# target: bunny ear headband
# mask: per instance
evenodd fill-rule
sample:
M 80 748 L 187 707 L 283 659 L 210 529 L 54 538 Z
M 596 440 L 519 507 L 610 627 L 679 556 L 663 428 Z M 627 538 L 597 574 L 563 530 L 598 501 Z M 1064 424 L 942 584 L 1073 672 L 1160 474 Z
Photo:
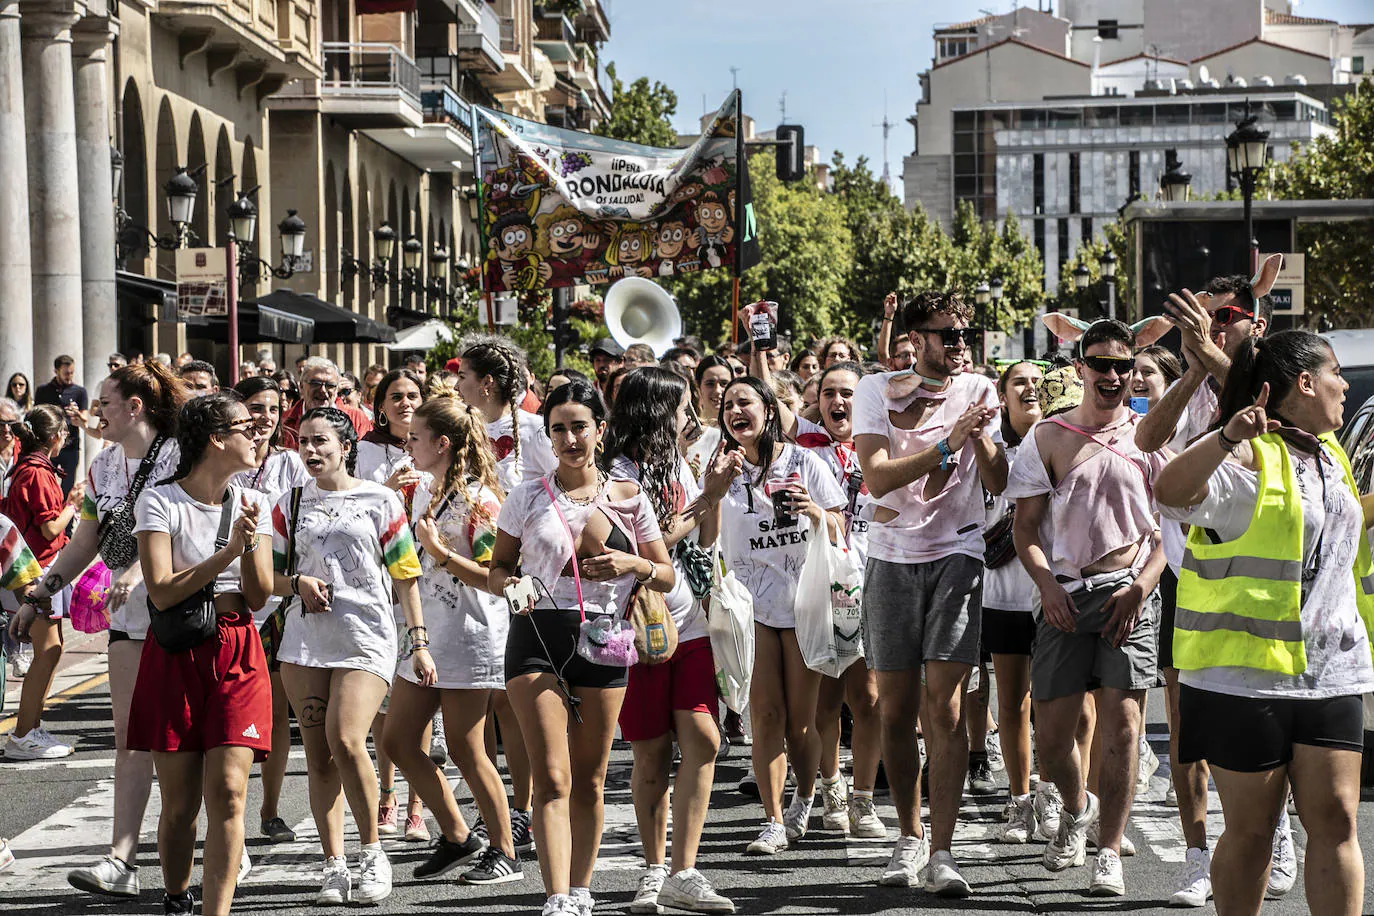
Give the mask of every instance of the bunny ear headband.
M 1057 312 L 1044 315 L 1042 321 L 1061 341 L 1072 342 L 1080 341 L 1087 330 L 1097 323 L 1106 319 L 1089 322 Z M 1145 347 L 1157 341 L 1170 331 L 1173 325 L 1163 316 L 1155 316 L 1130 325 L 1136 347 Z
M 1282 254 L 1275 253 L 1266 258 L 1250 281 L 1252 297 L 1255 301 L 1269 293 L 1277 279 L 1282 263 L 1283 258 Z

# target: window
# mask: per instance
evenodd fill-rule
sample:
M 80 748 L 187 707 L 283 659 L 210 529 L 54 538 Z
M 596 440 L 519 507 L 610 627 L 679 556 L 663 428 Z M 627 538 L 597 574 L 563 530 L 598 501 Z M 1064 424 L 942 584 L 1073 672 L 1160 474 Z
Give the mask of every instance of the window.
M 1057 220 L 1058 240 L 1058 272 L 1062 274 L 1062 270 L 1069 257 L 1069 221 L 1065 218 L 1061 218 Z
M 1351 73 L 1361 73 L 1365 72 L 1364 61 L 1364 56 L 1353 56 L 1351 59 Z
M 1041 219 L 1037 219 L 1033 221 L 1033 234 L 1034 244 L 1043 263 L 1045 253 L 1046 234 L 1045 231 L 1045 220 Z
M 1139 195 L 1141 191 L 1140 151 L 1132 149 L 1129 153 L 1129 196 L 1133 198 Z
M 1044 156 L 1041 152 L 1033 155 L 1033 205 L 1035 214 L 1043 214 L 1045 201 L 1045 169 Z M 1043 250 L 1043 225 L 1040 225 L 1041 241 Z
M 1081 231 L 1080 244 L 1087 244 L 1091 242 L 1093 235 L 1093 219 L 1090 217 L 1083 217 L 1081 220 Z
M 1114 19 L 1099 19 L 1097 25 L 1098 36 L 1104 40 L 1114 40 L 1119 38 L 1119 29 L 1118 20 Z
M 1080 153 L 1069 153 L 1069 212 L 1074 213 L 1080 212 L 1081 206 L 1081 180 Z
M 1125 127 L 1140 126 L 1154 126 L 1154 105 L 1123 105 L 1120 110 L 1121 126 Z

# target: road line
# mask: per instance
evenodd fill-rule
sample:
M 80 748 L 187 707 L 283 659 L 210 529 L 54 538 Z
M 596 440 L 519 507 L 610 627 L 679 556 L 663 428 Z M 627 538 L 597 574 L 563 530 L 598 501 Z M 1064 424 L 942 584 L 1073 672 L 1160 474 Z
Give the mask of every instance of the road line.
M 87 692 L 108 682 L 108 671 L 97 673 L 80 670 L 87 668 L 103 668 L 107 665 L 102 657 L 94 657 L 59 674 L 56 680 L 55 686 L 61 684 L 63 680 L 79 682 L 66 687 L 49 696 L 44 708 L 51 709 L 74 697 Z M 0 737 L 12 731 L 17 721 L 17 714 L 0 719 Z M 14 701 L 17 703 L 17 692 Z

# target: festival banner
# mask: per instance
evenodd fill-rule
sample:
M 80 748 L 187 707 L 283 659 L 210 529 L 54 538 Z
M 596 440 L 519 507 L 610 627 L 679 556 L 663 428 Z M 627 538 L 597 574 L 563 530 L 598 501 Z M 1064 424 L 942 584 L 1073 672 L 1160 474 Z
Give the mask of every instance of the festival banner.
M 503 112 L 475 106 L 480 183 L 484 289 L 489 292 L 541 290 L 578 283 L 607 284 L 627 276 L 661 279 L 735 264 L 736 247 L 742 244 L 743 269 L 757 262 L 759 254 L 746 174 L 739 174 L 738 93 L 733 93 L 689 149 L 666 149 L 634 144 L 515 118 Z M 740 232 L 738 214 L 749 233 Z

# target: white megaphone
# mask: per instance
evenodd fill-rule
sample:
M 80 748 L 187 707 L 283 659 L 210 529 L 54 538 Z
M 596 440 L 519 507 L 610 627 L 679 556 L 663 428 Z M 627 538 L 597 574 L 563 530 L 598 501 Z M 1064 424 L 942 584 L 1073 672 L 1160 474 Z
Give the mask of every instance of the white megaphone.
M 649 346 L 657 359 L 674 346 L 674 341 L 682 334 L 682 323 L 677 306 L 671 295 L 649 279 L 638 277 L 625 277 L 611 286 L 604 299 L 604 319 L 612 337 L 623 347 L 641 343 Z

